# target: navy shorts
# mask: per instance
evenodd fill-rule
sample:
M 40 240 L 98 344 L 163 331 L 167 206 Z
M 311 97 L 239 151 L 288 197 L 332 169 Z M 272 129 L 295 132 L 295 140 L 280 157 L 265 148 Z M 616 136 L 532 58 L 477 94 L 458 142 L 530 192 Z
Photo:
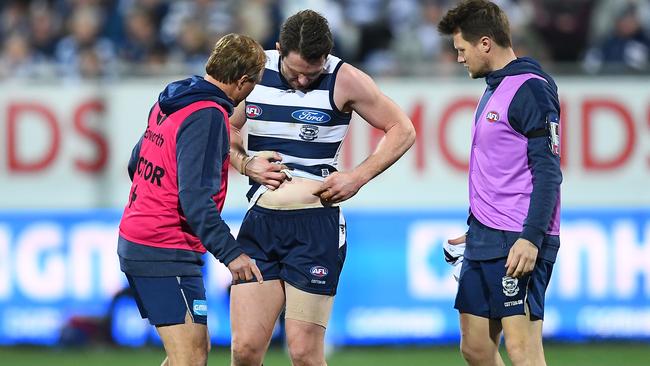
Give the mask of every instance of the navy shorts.
M 553 263 L 544 259 L 538 258 L 532 273 L 517 279 L 507 276 L 505 265 L 506 257 L 497 259 L 476 261 L 465 258 L 460 272 L 459 285 L 454 307 L 461 313 L 467 313 L 491 319 L 500 319 L 508 316 L 525 314 L 524 302 L 528 304 L 532 320 L 543 319 L 545 293 L 552 273 Z
M 311 293 L 331 296 L 335 295 L 346 252 L 346 225 L 338 207 L 313 208 L 292 210 L 277 210 L 264 208 L 255 205 L 247 213 L 244 219 L 237 238 L 246 254 L 254 259 L 265 280 L 281 279 L 298 289 Z
M 204 284 L 201 276 L 183 276 L 155 277 L 133 276 L 126 274 L 129 284 L 134 293 L 135 299 L 142 318 L 148 318 L 150 324 L 157 326 L 164 325 L 183 324 L 189 310 L 193 323 L 207 324 L 207 305 Z

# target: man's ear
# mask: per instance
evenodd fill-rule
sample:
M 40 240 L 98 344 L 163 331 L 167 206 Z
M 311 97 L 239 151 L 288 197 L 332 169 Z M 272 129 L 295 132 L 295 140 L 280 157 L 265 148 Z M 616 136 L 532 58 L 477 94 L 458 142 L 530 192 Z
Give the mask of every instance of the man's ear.
M 246 75 L 242 75 L 237 81 L 237 89 L 240 90 L 243 88 L 244 84 L 250 80 L 250 78 Z
M 276 42 L 275 44 L 276 50 L 280 53 L 282 53 L 281 48 L 279 42 Z
M 479 46 L 482 52 L 487 53 L 489 53 L 491 49 L 492 44 L 492 40 L 488 37 L 486 36 L 484 36 L 480 38 L 479 42 Z

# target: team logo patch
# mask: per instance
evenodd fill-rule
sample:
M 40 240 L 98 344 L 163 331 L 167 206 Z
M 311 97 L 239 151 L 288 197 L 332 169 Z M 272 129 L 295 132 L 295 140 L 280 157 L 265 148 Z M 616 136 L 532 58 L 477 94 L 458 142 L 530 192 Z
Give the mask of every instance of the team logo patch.
M 328 269 L 326 267 L 320 266 L 314 266 L 310 268 L 310 273 L 314 276 L 320 278 L 326 277 L 328 273 Z
M 318 124 L 322 123 L 326 123 L 331 120 L 331 117 L 326 113 L 320 111 L 314 110 L 309 110 L 303 109 L 305 110 L 296 110 L 290 115 L 295 119 L 304 123 L 314 123 Z
M 498 121 L 500 116 L 499 115 L 498 113 L 494 111 L 491 111 L 486 114 L 486 118 L 488 122 L 496 122 Z
M 317 126 L 309 125 L 302 125 L 300 129 L 300 133 L 299 136 L 302 140 L 309 141 L 315 140 L 318 136 L 319 129 Z
M 258 106 L 253 104 L 248 104 L 250 105 L 247 105 L 245 110 L 246 112 L 246 116 L 249 118 L 255 118 L 259 117 L 262 113 L 263 112 L 262 108 Z
M 194 314 L 196 315 L 203 316 L 207 316 L 207 301 L 205 300 L 194 300 L 192 309 Z
M 549 148 L 554 155 L 560 156 L 560 147 L 559 124 L 559 117 L 555 114 L 549 114 L 547 117 L 547 127 L 549 134 Z
M 503 293 L 507 296 L 511 297 L 517 295 L 519 291 L 518 283 L 518 279 L 510 277 L 511 276 L 504 276 L 503 278 L 502 276 L 502 281 Z

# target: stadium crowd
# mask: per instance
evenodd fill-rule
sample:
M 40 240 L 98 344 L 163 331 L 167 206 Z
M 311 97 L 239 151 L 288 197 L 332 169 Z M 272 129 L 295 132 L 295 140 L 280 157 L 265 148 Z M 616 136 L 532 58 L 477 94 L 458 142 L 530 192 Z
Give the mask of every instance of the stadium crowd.
M 441 16 L 456 1 L 452 0 L 105 0 L 5 0 L 0 2 L 0 79 L 42 79 L 62 77 L 68 80 L 91 79 L 114 79 L 125 76 L 148 76 L 203 72 L 203 63 L 216 39 L 230 32 L 247 34 L 258 40 L 266 49 L 274 47 L 280 22 L 298 9 L 311 8 L 323 14 L 329 21 L 335 37 L 335 54 L 376 76 L 395 76 L 450 75 L 463 71 L 453 66 L 456 56 L 448 41 L 444 43 L 435 28 Z M 528 55 L 540 60 L 554 72 L 589 73 L 650 73 L 650 0 L 495 0 L 505 10 L 511 20 L 514 48 L 518 55 Z

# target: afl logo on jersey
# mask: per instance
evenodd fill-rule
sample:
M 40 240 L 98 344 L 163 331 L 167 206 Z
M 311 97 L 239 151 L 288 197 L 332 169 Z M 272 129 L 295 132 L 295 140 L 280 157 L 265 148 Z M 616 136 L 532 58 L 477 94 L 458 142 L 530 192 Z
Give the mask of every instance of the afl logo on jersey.
M 314 276 L 320 278 L 327 276 L 328 272 L 328 270 L 326 267 L 320 266 L 313 266 L 312 268 L 311 266 L 310 273 Z
M 258 106 L 253 104 L 250 104 L 246 106 L 246 116 L 249 118 L 255 118 L 259 117 L 262 113 L 262 109 Z
M 292 118 L 305 123 L 327 123 L 332 118 L 328 114 L 320 111 L 314 110 L 298 110 L 291 113 Z
M 486 118 L 488 122 L 497 122 L 499 119 L 499 115 L 497 112 L 491 111 L 487 113 Z

